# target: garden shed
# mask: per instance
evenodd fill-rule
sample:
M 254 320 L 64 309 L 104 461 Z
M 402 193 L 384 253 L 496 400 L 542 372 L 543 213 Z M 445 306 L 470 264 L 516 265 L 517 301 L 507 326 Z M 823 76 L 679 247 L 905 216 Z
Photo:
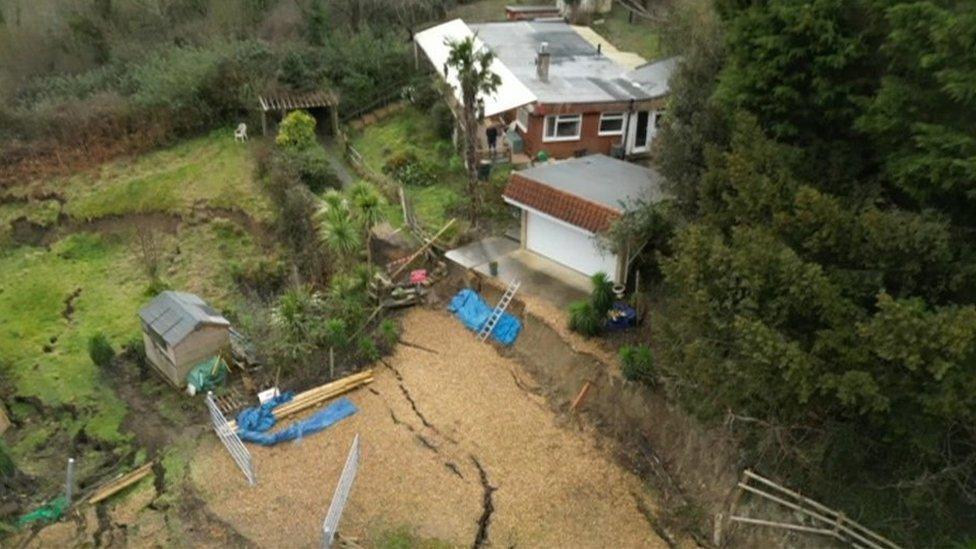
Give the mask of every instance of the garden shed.
M 139 312 L 147 358 L 173 385 L 181 388 L 185 386 L 188 373 L 197 364 L 216 355 L 230 344 L 230 322 L 197 296 L 190 293 L 164 290 Z

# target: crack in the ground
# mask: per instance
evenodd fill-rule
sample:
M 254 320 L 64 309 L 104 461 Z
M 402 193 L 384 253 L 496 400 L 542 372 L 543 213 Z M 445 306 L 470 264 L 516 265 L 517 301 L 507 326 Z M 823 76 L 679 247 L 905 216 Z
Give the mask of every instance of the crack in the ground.
M 478 549 L 487 544 L 489 528 L 492 514 L 494 510 L 492 496 L 497 487 L 491 486 L 488 477 L 487 472 L 476 457 L 471 454 L 470 458 L 478 471 L 481 484 L 483 488 L 482 513 L 478 521 L 478 529 L 474 541 L 472 545 L 472 549 Z
M 439 448 L 429 440 L 419 433 L 415 433 L 415 438 L 425 447 L 435 453 L 439 453 Z
M 67 296 L 64 301 L 64 308 L 62 312 L 62 317 L 71 322 L 74 311 L 74 303 L 81 293 L 82 289 L 80 287 L 75 289 L 72 293 Z
M 451 462 L 445 462 L 443 465 L 458 477 L 464 480 L 464 477 L 459 468 L 455 463 Z
M 380 394 L 377 390 L 371 387 L 367 387 L 368 391 L 375 395 L 379 396 Z
M 404 396 L 409 403 L 412 409 L 424 426 L 439 434 L 439 432 L 426 418 L 419 410 L 416 403 L 402 382 L 398 384 Z
M 439 354 L 439 352 L 435 350 L 425 346 L 418 344 L 406 341 L 402 339 L 398 342 L 405 346 L 422 350 L 434 354 Z
M 405 428 L 411 432 L 415 432 L 415 429 L 409 424 L 399 419 L 395 414 L 392 409 L 388 408 L 391 418 L 395 426 L 401 426 Z
M 393 372 L 395 376 L 398 381 L 402 382 L 403 378 L 399 370 L 387 362 L 385 359 L 381 358 L 380 361 L 384 366 Z

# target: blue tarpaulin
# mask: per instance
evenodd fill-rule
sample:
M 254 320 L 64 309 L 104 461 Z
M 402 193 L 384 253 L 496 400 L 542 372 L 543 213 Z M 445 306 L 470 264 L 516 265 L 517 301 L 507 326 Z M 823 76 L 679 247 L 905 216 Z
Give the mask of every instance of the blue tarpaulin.
M 273 413 L 273 409 L 279 405 L 292 400 L 294 393 L 290 391 L 281 394 L 269 400 L 257 407 L 248 408 L 240 412 L 237 417 L 237 423 L 239 431 L 248 431 L 263 432 L 268 430 L 276 424 L 276 419 Z
M 478 293 L 470 289 L 462 289 L 452 299 L 448 307 L 449 311 L 453 313 L 471 330 L 478 331 L 487 321 L 493 309 L 485 301 Z M 520 321 L 509 313 L 502 313 L 501 317 L 493 328 L 491 334 L 493 338 L 504 345 L 511 345 L 517 339 L 522 327 Z
M 271 446 L 281 442 L 298 439 L 321 431 L 343 419 L 352 415 L 358 411 L 354 404 L 346 398 L 341 398 L 327 407 L 304 420 L 296 422 L 285 428 L 272 433 L 264 432 L 273 425 L 273 415 L 270 426 L 265 416 L 261 415 L 247 416 L 251 418 L 257 418 L 258 422 L 252 424 L 258 429 L 250 430 L 239 428 L 238 433 L 242 441 L 255 443 L 267 446 Z M 246 410 L 240 414 L 239 418 L 252 410 L 257 411 L 265 406 Z

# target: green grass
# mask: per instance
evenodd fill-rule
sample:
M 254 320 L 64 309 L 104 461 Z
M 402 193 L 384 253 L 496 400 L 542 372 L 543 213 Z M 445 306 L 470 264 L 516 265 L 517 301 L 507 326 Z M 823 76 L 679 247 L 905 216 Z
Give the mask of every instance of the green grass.
M 431 230 L 436 230 L 447 222 L 463 203 L 467 186 L 467 176 L 459 157 L 455 153 L 450 140 L 441 139 L 437 134 L 432 118 L 412 106 L 402 111 L 366 128 L 353 138 L 352 145 L 359 151 L 367 165 L 377 172 L 381 171 L 385 161 L 393 155 L 410 152 L 431 165 L 435 175 L 435 182 L 428 186 L 406 186 L 405 190 L 413 205 L 415 214 L 421 222 Z M 492 188 L 500 189 L 507 179 L 510 168 L 500 164 L 492 173 Z M 383 211 L 394 226 L 403 222 L 399 203 L 390 203 Z M 459 231 L 449 231 L 448 239 Z
M 86 411 L 86 430 L 89 435 L 115 443 L 124 439 L 118 430 L 126 409 L 111 391 L 104 388 L 96 366 L 87 357 L 87 338 L 99 331 L 104 332 L 116 345 L 126 340 L 138 328 L 134 313 L 143 300 L 144 282 L 132 260 L 130 247 L 121 242 L 89 234 L 76 234 L 56 243 L 49 251 L 22 247 L 0 257 L 0 354 L 7 359 L 8 370 L 18 394 L 38 397 L 47 404 L 71 403 Z M 83 289 L 74 303 L 75 311 L 71 322 L 62 317 L 66 297 L 78 288 Z M 56 336 L 53 352 L 45 353 L 41 348 Z
M 394 529 L 385 531 L 379 534 L 375 543 L 375 547 L 382 549 L 451 549 L 453 545 L 442 540 L 421 538 L 406 527 L 400 527 Z
M 63 212 L 74 219 L 89 219 L 132 213 L 162 212 L 184 214 L 191 211 L 195 203 L 203 202 L 212 207 L 241 209 L 256 218 L 267 219 L 270 209 L 252 180 L 253 161 L 248 147 L 234 142 L 231 129 L 223 129 L 167 149 L 130 159 L 113 162 L 97 169 L 67 178 L 54 179 L 31 185 L 33 189 L 58 192 L 68 201 Z
M 650 61 L 656 60 L 663 55 L 660 30 L 652 23 L 635 16 L 634 23 L 628 23 L 628 11 L 615 3 L 611 12 L 602 17 L 604 22 L 597 24 L 593 24 L 592 28 L 616 47 L 618 50 L 635 53 Z

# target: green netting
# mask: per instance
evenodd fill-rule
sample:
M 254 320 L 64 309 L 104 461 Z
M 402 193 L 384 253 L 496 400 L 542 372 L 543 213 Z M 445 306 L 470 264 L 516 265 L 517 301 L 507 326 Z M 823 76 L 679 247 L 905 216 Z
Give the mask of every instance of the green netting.
M 229 370 L 227 365 L 218 355 L 198 364 L 192 368 L 187 376 L 187 384 L 191 387 L 194 393 L 210 391 L 222 384 L 226 378 Z
M 16 524 L 20 527 L 36 522 L 49 523 L 55 522 L 61 518 L 68 506 L 68 502 L 64 496 L 62 496 L 19 518 Z

